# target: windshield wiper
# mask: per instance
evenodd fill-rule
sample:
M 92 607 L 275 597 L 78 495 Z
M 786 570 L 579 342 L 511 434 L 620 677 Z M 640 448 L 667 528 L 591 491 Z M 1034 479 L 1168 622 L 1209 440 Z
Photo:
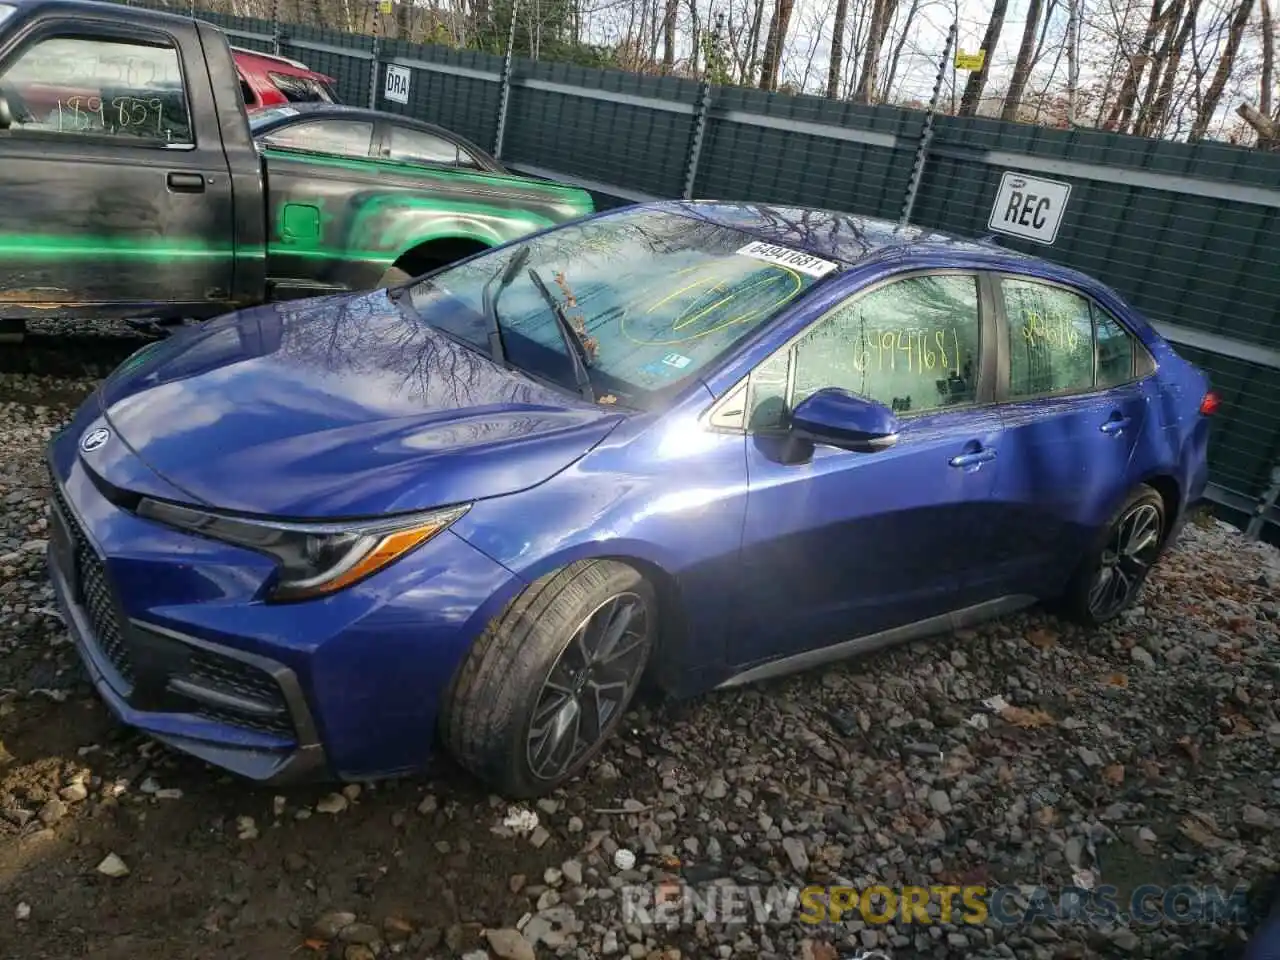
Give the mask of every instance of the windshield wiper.
M 499 295 L 511 282 L 530 255 L 530 249 L 527 244 L 517 250 L 500 273 L 490 277 L 486 282 L 482 291 L 482 307 L 488 330 L 488 342 L 491 355 L 495 362 L 505 365 L 506 357 L 502 337 L 500 320 L 497 311 L 497 300 Z
M 586 360 L 587 353 L 586 347 L 579 333 L 568 319 L 561 304 L 550 291 L 534 268 L 529 268 L 528 275 L 538 291 L 551 309 L 555 318 L 574 370 L 575 385 L 584 398 L 594 403 L 595 397 L 587 369 Z

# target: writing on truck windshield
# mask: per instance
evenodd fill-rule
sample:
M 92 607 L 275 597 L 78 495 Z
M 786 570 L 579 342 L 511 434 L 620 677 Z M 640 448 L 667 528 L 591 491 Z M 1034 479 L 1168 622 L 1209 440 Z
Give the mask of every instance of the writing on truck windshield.
M 648 408 L 657 395 L 680 385 L 778 313 L 838 265 L 801 251 L 760 242 L 747 233 L 694 217 L 665 211 L 635 210 L 591 220 L 510 245 L 444 271 L 412 290 L 410 303 L 423 320 L 487 352 L 488 326 L 484 306 L 485 283 L 502 274 L 514 256 L 523 260 L 495 302 L 508 363 L 570 387 L 574 383 L 572 362 L 548 297 L 552 297 L 582 342 L 596 401 Z

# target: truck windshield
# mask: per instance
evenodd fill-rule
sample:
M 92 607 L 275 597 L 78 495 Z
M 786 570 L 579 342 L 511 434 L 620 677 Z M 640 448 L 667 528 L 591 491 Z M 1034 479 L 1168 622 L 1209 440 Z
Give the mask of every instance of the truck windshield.
M 410 289 L 410 304 L 422 320 L 488 353 L 488 327 L 484 309 L 485 283 L 502 274 L 514 255 L 522 259 L 495 300 L 506 358 L 512 365 L 573 389 L 574 368 L 554 313 L 531 275 L 541 277 L 584 342 L 589 376 L 597 401 L 650 410 L 689 382 L 692 377 L 801 296 L 821 277 L 838 270 L 838 264 L 797 250 L 764 243 L 745 232 L 684 213 L 647 209 L 625 211 L 557 228 L 533 238 L 515 242 L 445 270 Z

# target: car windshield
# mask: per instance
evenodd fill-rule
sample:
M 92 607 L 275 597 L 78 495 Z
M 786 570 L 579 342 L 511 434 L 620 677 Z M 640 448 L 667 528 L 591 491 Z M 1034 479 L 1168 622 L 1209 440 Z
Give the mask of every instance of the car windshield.
M 484 289 L 523 249 L 529 251 L 495 301 L 506 359 L 513 366 L 573 389 L 575 368 L 554 313 L 531 271 L 535 273 L 584 344 L 591 389 L 598 401 L 648 410 L 660 404 L 702 370 L 839 266 L 799 250 L 763 243 L 748 233 L 684 213 L 639 208 L 569 225 L 501 248 L 445 270 L 412 288 L 409 301 L 422 320 L 488 353 L 488 328 L 484 313 Z

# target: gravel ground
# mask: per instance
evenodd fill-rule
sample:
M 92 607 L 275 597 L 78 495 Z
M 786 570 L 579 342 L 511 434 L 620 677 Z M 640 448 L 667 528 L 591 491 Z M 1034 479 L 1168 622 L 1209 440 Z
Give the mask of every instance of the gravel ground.
M 1280 720 L 1277 716 L 1280 556 L 1209 518 L 1198 518 L 1163 562 L 1138 609 L 1104 632 L 1082 633 L 1038 611 L 823 671 L 677 705 L 642 703 L 586 778 L 554 797 L 515 811 L 444 762 L 420 778 L 373 784 L 263 791 L 168 751 L 115 725 L 82 679 L 43 570 L 46 484 L 42 446 L 102 373 L 140 342 L 134 337 L 95 341 L 46 340 L 5 358 L 0 386 L 0 957 L 159 960 L 175 957 L 585 957 L 686 958 L 746 956 L 831 960 L 877 949 L 889 958 L 1227 957 L 1237 950 L 1243 930 L 1231 924 L 870 925 L 859 919 L 815 928 L 800 921 L 642 928 L 625 922 L 621 904 L 635 883 L 735 881 L 766 886 L 908 884 L 1114 885 L 1122 897 L 1139 884 L 1216 884 L 1228 889 L 1275 873 L 1280 839 Z M 639 855 L 630 871 L 615 862 L 619 847 Z

